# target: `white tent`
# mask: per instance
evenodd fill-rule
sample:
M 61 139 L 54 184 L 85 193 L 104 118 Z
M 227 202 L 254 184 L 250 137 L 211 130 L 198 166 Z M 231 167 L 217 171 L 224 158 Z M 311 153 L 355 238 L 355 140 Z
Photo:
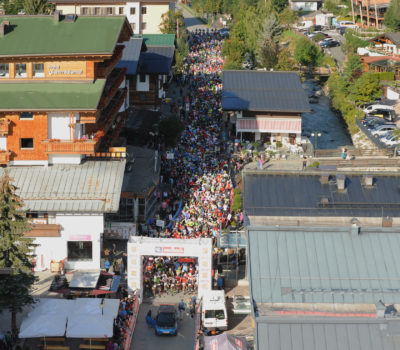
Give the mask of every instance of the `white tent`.
M 73 300 L 42 298 L 36 303 L 34 308 L 23 321 L 20 330 L 19 337 L 22 338 L 47 337 L 64 336 L 65 332 L 68 315 L 74 303 Z
M 72 338 L 90 338 L 113 337 L 113 321 L 115 317 L 117 317 L 119 306 L 119 299 L 78 298 L 75 302 L 74 306 L 68 319 L 68 324 L 66 336 Z

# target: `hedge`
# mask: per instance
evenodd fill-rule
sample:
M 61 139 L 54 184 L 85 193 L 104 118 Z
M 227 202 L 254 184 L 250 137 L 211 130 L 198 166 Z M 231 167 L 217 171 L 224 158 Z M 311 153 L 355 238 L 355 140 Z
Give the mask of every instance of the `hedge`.
M 394 72 L 378 72 L 380 73 L 375 73 L 375 75 L 378 75 L 379 79 L 379 80 L 384 81 L 393 81 L 395 80 L 395 76 Z
M 235 189 L 234 190 L 234 195 L 232 207 L 232 211 L 237 211 L 242 209 L 242 202 L 241 191 L 237 188 Z

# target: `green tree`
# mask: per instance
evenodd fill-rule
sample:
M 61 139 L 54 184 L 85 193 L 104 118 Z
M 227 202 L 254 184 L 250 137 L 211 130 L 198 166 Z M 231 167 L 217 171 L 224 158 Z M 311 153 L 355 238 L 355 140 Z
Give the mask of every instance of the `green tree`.
M 400 0 L 392 0 L 390 5 L 385 15 L 384 22 L 385 26 L 395 31 L 400 31 Z
M 14 15 L 18 14 L 18 12 L 24 8 L 24 0 L 3 0 L 1 3 L 1 5 L 7 15 Z
M 365 104 L 373 101 L 382 96 L 382 89 L 381 85 L 379 81 L 379 77 L 372 73 L 368 72 L 363 74 L 360 78 L 356 80 L 350 88 L 350 99 L 358 105 Z
M 274 67 L 277 63 L 279 50 L 278 45 L 281 35 L 282 29 L 278 20 L 275 14 L 273 12 L 265 22 L 260 36 L 258 48 L 256 56 L 258 64 L 262 67 L 269 69 Z
M 349 54 L 353 54 L 357 52 L 357 48 L 367 47 L 369 44 L 369 42 L 361 39 L 357 36 L 355 35 L 356 33 L 352 30 L 346 30 L 345 38 L 346 40 L 345 47 L 345 51 Z
M 11 325 L 12 330 L 15 332 L 16 328 L 16 313 L 21 312 L 24 306 L 33 303 L 33 299 L 30 293 L 30 288 L 37 278 L 30 272 L 33 267 L 30 258 L 33 253 L 34 246 L 30 238 L 24 237 L 23 233 L 29 229 L 29 224 L 27 221 L 25 213 L 22 209 L 23 203 L 15 192 L 16 188 L 12 184 L 8 174 L 6 172 L 0 180 L 0 267 L 7 268 L 12 268 L 14 274 L 1 276 L 0 281 L 0 312 L 6 310 L 10 311 L 12 316 Z
M 166 34 L 177 34 L 177 23 L 179 23 L 179 28 L 184 28 L 183 14 L 182 11 L 169 10 L 168 12 L 164 13 L 161 17 L 161 22 L 159 26 L 161 33 Z
M 26 14 L 29 15 L 45 14 L 49 14 L 53 11 L 54 7 L 53 5 L 49 4 L 47 0 L 24 0 L 24 9 Z
M 298 16 L 296 12 L 290 9 L 290 7 L 286 7 L 279 15 L 279 19 L 282 26 L 287 30 L 289 30 L 298 20 Z
M 363 65 L 361 61 L 360 56 L 356 55 L 348 55 L 343 74 L 343 81 L 349 86 L 353 81 L 361 76 L 363 69 Z
M 292 71 L 296 64 L 295 60 L 294 60 L 292 52 L 290 48 L 283 48 L 285 49 L 281 49 L 278 55 L 277 59 L 277 63 L 274 69 L 280 71 Z
M 299 38 L 296 43 L 296 47 L 294 52 L 294 56 L 297 62 L 302 65 L 307 66 L 316 66 L 321 55 L 320 49 L 306 38 Z

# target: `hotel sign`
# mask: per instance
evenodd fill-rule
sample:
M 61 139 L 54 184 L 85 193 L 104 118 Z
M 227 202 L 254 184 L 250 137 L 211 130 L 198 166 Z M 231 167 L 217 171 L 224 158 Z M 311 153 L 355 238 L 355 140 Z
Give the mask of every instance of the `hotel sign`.
M 86 77 L 86 62 L 82 61 L 75 61 L 71 62 L 48 62 L 46 65 L 46 72 L 48 77 L 57 78 L 66 78 L 71 77 L 69 78 L 80 77 L 78 78 Z

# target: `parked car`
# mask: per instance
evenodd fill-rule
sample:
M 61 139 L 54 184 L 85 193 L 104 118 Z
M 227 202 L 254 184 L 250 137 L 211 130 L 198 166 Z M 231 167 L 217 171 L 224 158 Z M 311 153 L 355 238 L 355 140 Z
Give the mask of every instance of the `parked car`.
M 337 40 L 332 40 L 326 41 L 324 40 L 320 45 L 321 48 L 327 48 L 340 46 L 340 42 L 336 41 Z
M 397 126 L 393 124 L 382 124 L 384 125 L 379 125 L 372 129 L 371 130 L 371 134 L 375 136 L 375 137 L 379 137 L 381 135 L 385 134 L 387 131 L 394 130 L 398 127 Z
M 367 128 L 371 129 L 376 127 L 380 125 L 389 124 L 396 125 L 393 123 L 391 123 L 382 118 L 376 117 L 367 117 L 363 119 L 362 122 Z
M 311 33 L 308 33 L 307 36 L 311 39 L 318 34 L 320 34 L 324 36 L 325 36 L 325 38 L 329 37 L 329 35 L 320 31 L 315 31 Z
M 221 36 L 225 37 L 229 37 L 230 31 L 230 29 L 228 28 L 221 28 L 223 29 L 219 29 L 218 31 Z
M 177 313 L 176 307 L 174 305 L 165 304 L 161 305 L 160 304 L 155 321 L 155 335 L 160 335 L 167 334 L 176 336 L 178 332 Z
M 390 146 L 395 146 L 399 144 L 400 142 L 400 140 L 394 136 L 391 132 L 389 132 L 381 137 L 380 136 L 380 141 L 381 141 L 387 145 Z
M 394 107 L 386 105 L 380 104 L 373 104 L 363 109 L 363 111 L 364 113 L 369 114 L 376 110 L 387 110 L 394 111 Z
M 385 119 L 391 121 L 393 121 L 395 116 L 394 113 L 395 112 L 391 110 L 387 110 L 377 109 L 375 110 L 369 114 L 367 115 Z

